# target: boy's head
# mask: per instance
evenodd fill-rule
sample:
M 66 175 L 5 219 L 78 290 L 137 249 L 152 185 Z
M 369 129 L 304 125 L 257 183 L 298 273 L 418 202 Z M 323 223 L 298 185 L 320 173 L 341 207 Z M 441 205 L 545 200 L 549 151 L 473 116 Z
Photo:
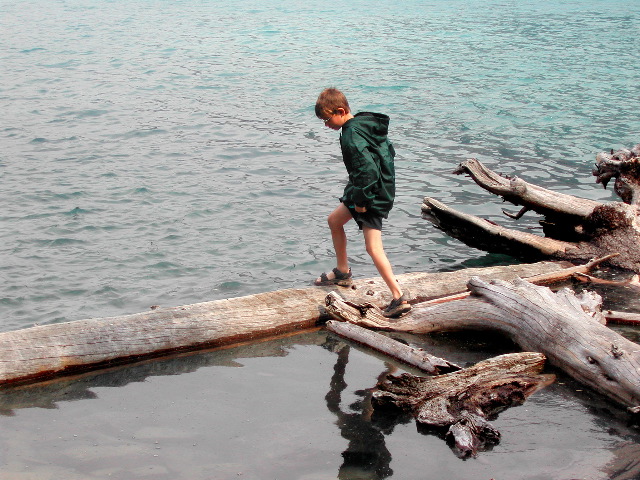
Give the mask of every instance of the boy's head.
M 315 109 L 315 113 L 318 118 L 324 121 L 326 126 L 333 129 L 338 130 L 352 117 L 349 104 L 344 94 L 336 88 L 327 88 L 321 92 L 316 102 Z

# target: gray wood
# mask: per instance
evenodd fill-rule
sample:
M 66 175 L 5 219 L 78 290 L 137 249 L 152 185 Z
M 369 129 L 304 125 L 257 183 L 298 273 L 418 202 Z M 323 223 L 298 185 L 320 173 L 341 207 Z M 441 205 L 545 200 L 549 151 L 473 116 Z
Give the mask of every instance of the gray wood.
M 467 174 L 482 188 L 516 205 L 523 205 L 522 210 L 517 215 L 504 211 L 509 218 L 519 219 L 529 210 L 544 216 L 540 223 L 543 229 L 544 236 L 505 227 L 481 218 L 458 211 L 432 198 L 425 197 L 422 206 L 423 217 L 451 236 L 474 248 L 491 252 L 510 254 L 517 258 L 532 260 L 551 258 L 580 262 L 613 253 L 619 254 L 608 259 L 608 264 L 640 273 L 640 159 L 636 156 L 640 149 L 640 144 L 631 151 L 625 150 L 612 155 L 599 154 L 595 174 L 599 182 L 606 186 L 609 179 L 616 176 L 616 191 L 625 202 L 602 203 L 541 188 L 516 177 L 508 178 L 495 173 L 474 158 L 460 164 L 454 173 Z
M 326 327 L 329 331 L 333 332 L 343 337 L 361 344 L 401 361 L 406 364 L 413 366 L 430 374 L 441 374 L 456 371 L 461 369 L 461 367 L 446 360 L 432 355 L 420 349 L 414 348 L 375 332 L 350 323 L 339 322 L 331 320 L 327 322 Z
M 499 442 L 500 432 L 486 420 L 506 408 L 521 404 L 533 393 L 554 381 L 555 375 L 540 375 L 546 359 L 543 354 L 531 352 L 522 352 L 494 357 L 480 362 L 470 367 L 455 372 L 433 377 L 422 377 L 405 374 L 398 376 L 388 376 L 387 380 L 378 384 L 378 390 L 373 393 L 372 403 L 376 409 L 391 407 L 412 413 L 418 423 L 431 429 L 443 431 L 453 440 L 455 453 L 461 457 L 475 456 L 479 450 Z
M 536 286 L 519 278 L 511 282 L 497 281 L 489 282 L 474 277 L 469 283 L 470 296 L 464 299 L 422 307 L 418 305 L 404 317 L 391 322 L 372 308 L 363 316 L 358 309 L 346 304 L 332 293 L 327 300 L 328 310 L 334 318 L 342 319 L 365 327 L 423 334 L 438 331 L 470 329 L 500 331 L 508 336 L 525 350 L 543 353 L 550 362 L 584 384 L 625 406 L 636 409 L 640 403 L 640 346 L 628 340 L 605 326 L 602 314 L 596 311 L 595 293 L 578 296 L 566 288 L 555 293 L 546 287 Z
M 372 398 L 374 408 L 385 409 L 391 407 L 412 413 L 420 425 L 443 431 L 453 440 L 455 454 L 463 458 L 477 455 L 478 451 L 499 442 L 500 432 L 487 420 L 508 407 L 522 404 L 531 394 L 549 384 L 556 378 L 552 375 L 539 375 L 544 366 L 545 358 L 543 354 L 528 352 L 503 355 L 483 361 L 471 367 L 463 369 L 445 360 L 404 344 L 375 332 L 350 323 L 329 320 L 326 325 L 328 330 L 420 369 L 434 376 L 426 378 L 405 373 L 399 376 L 388 376 L 378 384 Z M 370 305 L 368 310 L 378 308 Z
M 311 328 L 326 317 L 323 306 L 326 294 L 333 289 L 322 287 L 311 287 L 299 289 L 289 289 L 203 303 L 167 308 L 160 308 L 141 313 L 108 318 L 99 318 L 45 325 L 14 331 L 0 333 L 0 384 L 31 380 L 137 360 L 176 351 L 231 345 Z M 398 276 L 399 282 L 410 287 L 415 299 L 427 299 L 464 291 L 470 276 L 480 275 L 484 278 L 510 278 L 556 272 L 563 269 L 564 264 L 552 262 L 542 262 L 534 264 L 471 269 L 448 273 L 414 273 Z M 357 281 L 354 289 L 339 289 L 344 298 L 359 299 L 366 298 L 382 306 L 389 301 L 388 291 L 380 277 Z

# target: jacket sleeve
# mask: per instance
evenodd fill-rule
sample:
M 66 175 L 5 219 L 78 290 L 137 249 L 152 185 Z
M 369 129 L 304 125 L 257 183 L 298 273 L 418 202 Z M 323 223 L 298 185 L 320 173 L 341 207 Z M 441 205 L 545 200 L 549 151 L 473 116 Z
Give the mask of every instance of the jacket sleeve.
M 351 183 L 353 184 L 352 197 L 353 201 L 356 206 L 370 208 L 372 204 L 380 175 L 378 164 L 365 143 L 357 142 L 350 146 L 349 153 L 353 169 L 350 176 Z

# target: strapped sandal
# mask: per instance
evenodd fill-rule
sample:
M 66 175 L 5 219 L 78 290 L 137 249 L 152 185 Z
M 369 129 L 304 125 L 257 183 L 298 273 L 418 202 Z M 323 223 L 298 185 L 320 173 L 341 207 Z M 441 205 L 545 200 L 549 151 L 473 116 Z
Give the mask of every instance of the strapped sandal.
M 407 301 L 404 294 L 398 299 L 393 299 L 391 302 L 383 312 L 383 317 L 391 318 L 398 317 L 407 312 L 411 310 L 411 305 Z
M 352 285 L 352 276 L 351 269 L 346 273 L 342 272 L 336 268 L 331 271 L 335 274 L 335 278 L 329 279 L 326 273 L 322 273 L 320 277 L 320 281 L 314 281 L 314 285 L 319 286 L 333 285 L 344 286 L 346 287 Z

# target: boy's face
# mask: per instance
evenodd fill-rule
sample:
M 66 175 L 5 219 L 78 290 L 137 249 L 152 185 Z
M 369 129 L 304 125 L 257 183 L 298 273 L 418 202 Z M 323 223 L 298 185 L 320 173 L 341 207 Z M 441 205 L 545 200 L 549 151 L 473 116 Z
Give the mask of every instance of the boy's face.
M 346 112 L 343 108 L 339 108 L 329 116 L 322 119 L 324 122 L 325 126 L 334 130 L 340 130 L 347 121 L 353 117 L 350 112 Z

